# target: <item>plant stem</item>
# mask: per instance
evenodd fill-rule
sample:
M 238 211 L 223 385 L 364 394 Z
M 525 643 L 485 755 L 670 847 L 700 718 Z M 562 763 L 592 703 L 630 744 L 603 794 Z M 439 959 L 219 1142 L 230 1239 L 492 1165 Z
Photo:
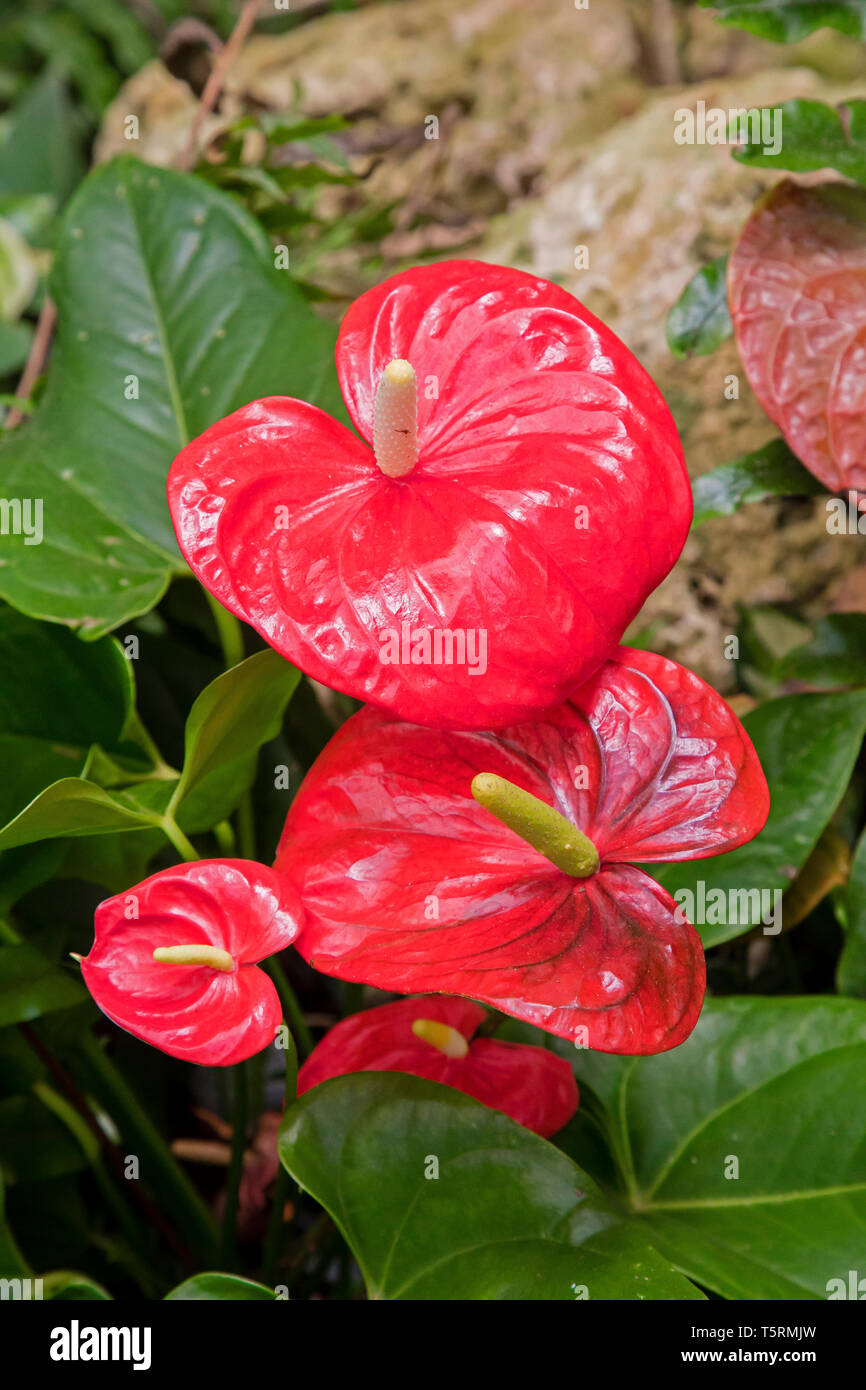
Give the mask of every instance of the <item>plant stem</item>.
M 236 811 L 237 835 L 240 856 L 245 859 L 256 860 L 256 843 L 254 819 L 252 801 L 250 792 L 245 792 L 238 804 Z
M 99 1141 L 72 1104 L 45 1082 L 35 1082 L 32 1088 L 33 1094 L 67 1129 L 78 1145 L 109 1208 L 114 1214 L 129 1243 L 129 1257 L 124 1261 L 146 1299 L 156 1297 L 156 1283 L 143 1260 L 134 1253 L 142 1249 L 143 1229 L 135 1219 L 130 1208 L 115 1187 L 102 1161 Z
M 226 610 L 208 591 L 204 590 L 205 595 L 214 620 L 225 667 L 229 669 L 244 660 L 244 651 L 243 628 L 237 618 Z
M 220 96 L 227 73 L 238 51 L 255 24 L 259 9 L 259 0 L 246 0 L 232 32 L 220 51 L 202 92 L 190 129 L 186 145 L 181 156 L 176 162 L 178 168 L 185 170 L 193 168 L 196 162 L 201 131 L 207 117 L 213 110 Z
M 312 1035 L 303 1015 L 300 1005 L 278 959 L 273 956 L 263 963 L 275 983 L 283 1008 L 284 1016 L 297 1043 L 299 1052 L 305 1058 L 311 1054 L 315 1045 Z
M 234 857 L 236 853 L 236 841 L 233 827 L 229 820 L 224 820 L 214 827 L 213 833 L 217 841 L 221 854 L 227 857 Z
M 246 1144 L 247 1110 L 247 1081 L 246 1064 L 242 1061 L 233 1068 L 234 1092 L 232 1119 L 232 1138 L 230 1162 L 227 1176 L 222 1248 L 223 1263 L 228 1267 L 234 1267 L 236 1260 L 236 1230 L 239 1202 L 239 1195 Z
M 166 815 L 157 822 L 167 837 L 184 860 L 188 862 L 193 862 L 199 860 L 200 856 L 191 842 L 180 828 L 174 818 Z
M 139 1158 L 142 1179 L 182 1238 L 206 1261 L 214 1259 L 217 1246 L 217 1233 L 211 1215 L 128 1084 L 91 1034 L 86 1031 L 74 1045 L 74 1051 L 81 1065 L 85 1085 L 97 1098 L 117 1125 L 129 1150 Z
M 272 1201 L 272 1206 L 262 1251 L 262 1281 L 273 1288 L 279 1258 L 284 1226 L 284 1212 L 292 1184 L 291 1176 L 280 1160 Z M 290 1032 L 286 1061 L 285 1094 L 285 1111 L 289 1110 L 297 1095 L 298 1055 L 294 1038 Z
M 209 593 L 204 590 L 216 627 L 224 664 L 226 671 L 243 661 L 245 656 L 243 627 L 236 617 L 230 613 Z M 256 857 L 255 825 L 251 795 L 248 790 L 242 796 L 237 806 L 236 815 L 237 838 L 240 856 L 253 861 Z

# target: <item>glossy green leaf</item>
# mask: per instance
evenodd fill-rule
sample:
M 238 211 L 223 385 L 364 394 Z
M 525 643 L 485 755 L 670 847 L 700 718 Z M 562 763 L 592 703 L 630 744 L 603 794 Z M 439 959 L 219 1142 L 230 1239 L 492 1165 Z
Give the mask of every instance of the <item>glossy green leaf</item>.
M 734 513 L 744 505 L 771 497 L 817 495 L 826 492 L 825 488 L 798 460 L 782 439 L 774 439 L 761 448 L 703 474 L 693 482 L 694 510 L 693 525 Z
M 333 1079 L 307 1093 L 287 1114 L 280 1135 L 280 1156 L 291 1175 L 329 1211 L 358 1259 L 371 1298 L 411 1300 L 531 1300 L 700 1298 L 698 1290 L 672 1272 L 647 1243 L 603 1203 L 593 1182 L 561 1152 L 501 1114 L 452 1089 L 398 1073 L 361 1073 Z
M 234 1275 L 219 1273 L 202 1273 L 189 1278 L 169 1292 L 165 1297 L 167 1301 L 276 1301 L 274 1290 L 254 1281 Z
M 5 1185 L 3 1179 L 2 1170 L 0 1170 L 0 1279 L 26 1278 L 32 1274 L 23 1256 L 7 1223 L 5 1203 Z
M 48 66 L 36 81 L 28 87 L 6 123 L 4 139 L 0 145 L 0 194 L 44 194 L 63 199 L 72 191 L 84 172 L 76 114 L 68 99 L 65 80 L 57 68 Z
M 847 923 L 845 941 L 837 969 L 837 987 L 840 993 L 866 999 L 866 831 L 858 844 L 853 860 L 845 899 Z
M 83 1301 L 111 1301 L 112 1295 L 101 1285 L 85 1274 L 70 1270 L 56 1270 L 42 1276 L 43 1296 L 45 1300 L 78 1302 Z
M 31 1021 L 50 1011 L 67 1008 L 80 1002 L 87 997 L 83 986 L 71 975 L 49 961 L 38 951 L 26 943 L 0 946 L 0 1027 Z
M 724 1297 L 734 1299 L 785 1299 L 826 1298 L 828 1281 L 862 1266 L 863 1231 L 866 1220 L 866 1003 L 832 998 L 748 998 L 708 1000 L 692 1037 L 674 1051 L 650 1058 L 622 1058 L 584 1052 L 574 1064 L 578 1075 L 605 1107 L 600 1123 L 616 1155 L 623 1195 L 652 1243 L 691 1278 Z
M 66 629 L 35 621 L 3 605 L 0 609 L 0 753 L 5 771 L 0 785 L 0 825 L 5 825 L 48 785 L 64 777 L 82 773 L 95 743 L 115 750 L 121 746 L 134 701 L 131 665 L 112 638 L 85 645 Z
M 770 787 L 771 809 L 767 825 L 758 837 L 739 849 L 714 858 L 648 867 L 648 872 L 671 892 L 697 927 L 707 947 L 743 934 L 773 912 L 776 893 L 788 888 L 807 859 L 844 794 L 866 731 L 866 690 L 825 694 L 799 694 L 768 701 L 747 715 L 743 722 L 755 745 Z M 778 924 L 768 919 L 765 924 L 774 932 Z M 713 902 L 710 893 L 725 894 Z
M 42 1181 L 80 1171 L 87 1164 L 79 1146 L 60 1122 L 34 1095 L 16 1095 L 0 1100 L 0 1166 L 8 1183 Z
M 51 287 L 60 315 L 45 396 L 32 421 L 8 434 L 0 452 L 6 495 L 44 499 L 44 537 L 40 545 L 24 547 L 22 536 L 3 537 L 0 593 L 24 612 L 77 626 L 92 637 L 153 606 L 172 573 L 184 571 L 164 495 L 168 468 L 183 443 L 250 399 L 273 394 L 294 395 L 341 413 L 333 359 L 334 327 L 316 318 L 285 271 L 277 270 L 268 238 L 235 200 L 191 176 L 149 167 L 126 155 L 93 170 L 67 207 Z
M 56 837 L 73 837 L 120 831 L 133 831 L 153 827 L 157 813 L 143 806 L 136 788 L 129 792 L 109 792 L 83 779 L 74 777 L 60 780 L 48 787 L 0 831 L 0 851 Z
M 7 851 L 0 854 L 0 916 L 6 915 L 12 906 L 33 889 L 53 877 L 62 862 L 64 850 L 61 842 L 53 841 Z
M 816 29 L 829 26 L 855 38 L 866 38 L 866 0 L 699 0 L 700 5 L 720 11 L 717 17 L 720 23 L 744 29 L 760 37 L 777 42 L 794 43 L 806 37 Z
M 227 817 L 254 779 L 259 748 L 277 735 L 281 726 L 283 713 L 300 680 L 300 672 L 270 648 L 248 658 L 215 679 L 195 700 L 186 725 L 184 767 L 171 804 L 185 830 L 195 832 L 209 828 Z
M 861 184 L 866 184 L 866 101 L 860 99 L 847 102 L 841 110 L 815 100 L 795 99 L 769 110 L 774 113 L 777 134 L 781 128 L 781 147 L 775 154 L 770 145 L 751 139 L 734 153 L 739 162 L 753 166 L 804 172 L 831 168 Z M 774 127 L 771 121 L 760 134 L 772 135 Z
M 673 355 L 678 358 L 710 354 L 734 331 L 728 307 L 726 283 L 727 256 L 723 255 L 704 266 L 692 277 L 668 315 L 666 329 L 667 341 Z
M 779 678 L 799 680 L 814 686 L 827 687 L 866 685 L 866 614 L 853 612 L 827 615 L 815 624 L 810 639 L 788 652 L 778 665 Z

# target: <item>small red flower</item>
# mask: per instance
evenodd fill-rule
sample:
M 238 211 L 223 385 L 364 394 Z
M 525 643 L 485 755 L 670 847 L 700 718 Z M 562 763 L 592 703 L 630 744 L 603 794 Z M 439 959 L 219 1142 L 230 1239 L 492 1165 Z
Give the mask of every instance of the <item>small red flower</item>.
M 597 1050 L 644 1055 L 672 1048 L 687 1038 L 700 1012 L 706 979 L 700 938 L 665 890 L 628 861 L 664 861 L 717 855 L 755 837 L 770 807 L 766 782 L 747 734 L 720 696 L 688 670 L 657 655 L 624 649 L 570 700 L 535 723 L 491 733 L 438 733 L 398 722 L 368 707 L 351 718 L 316 761 L 289 812 L 275 867 L 288 877 L 304 902 L 305 926 L 297 947 L 313 966 L 329 974 L 399 992 L 434 990 L 463 994 Z
M 692 513 L 691 492 L 673 419 L 656 387 L 625 346 L 566 291 L 537 277 L 481 262 L 453 261 L 411 270 L 366 293 L 348 310 L 337 342 L 337 373 L 357 436 L 317 408 L 287 397 L 255 401 L 207 430 L 180 453 L 169 472 L 168 497 L 180 547 L 197 577 L 226 608 L 252 625 L 277 652 L 323 683 L 418 723 L 445 728 L 492 728 L 527 719 L 560 701 L 612 654 L 626 626 L 674 563 L 684 544 Z
M 469 1000 L 436 995 L 402 999 L 346 1018 L 331 1029 L 299 1071 L 298 1095 L 333 1077 L 360 1071 L 400 1071 L 449 1085 L 502 1112 L 543 1137 L 553 1135 L 567 1123 L 578 1107 L 578 1092 L 572 1069 L 564 1059 L 536 1046 L 472 1037 L 487 1014 L 483 1008 Z
M 300 928 L 297 898 L 286 880 L 267 867 L 246 860 L 205 860 L 160 871 L 126 892 L 101 902 L 95 913 L 95 944 L 80 964 L 86 985 L 101 1010 L 120 1027 L 172 1056 L 206 1065 L 229 1065 L 252 1056 L 272 1042 L 283 1012 L 273 983 L 255 964 L 293 942 Z

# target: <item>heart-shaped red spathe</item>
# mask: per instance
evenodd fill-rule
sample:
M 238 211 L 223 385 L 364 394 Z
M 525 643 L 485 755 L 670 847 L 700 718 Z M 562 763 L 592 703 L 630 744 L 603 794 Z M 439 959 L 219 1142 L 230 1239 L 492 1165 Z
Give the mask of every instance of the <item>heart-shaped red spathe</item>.
M 730 306 L 739 350 L 750 382 L 764 410 L 779 427 L 789 445 L 812 473 L 832 491 L 866 489 L 866 191 L 836 183 L 805 188 L 787 179 L 771 189 L 755 206 L 731 255 L 728 275 Z
M 487 1013 L 470 1000 L 440 995 L 429 995 L 398 1000 L 346 1018 L 331 1029 L 299 1071 L 298 1095 L 333 1077 L 364 1070 L 404 1072 L 449 1085 L 506 1114 L 529 1129 L 545 1137 L 554 1134 L 569 1121 L 578 1107 L 578 1091 L 572 1069 L 564 1059 L 540 1047 L 473 1037 Z M 432 1044 L 415 1035 L 411 1025 L 419 1019 L 447 1024 L 466 1039 L 469 1045 L 466 1057 L 449 1057 Z
M 559 702 L 611 654 L 630 620 L 679 557 L 691 520 L 691 492 L 673 419 L 655 385 L 623 344 L 567 292 L 532 275 L 478 262 L 452 261 L 405 272 L 363 295 L 347 312 L 337 343 L 337 367 L 348 410 L 363 440 L 317 408 L 285 397 L 255 402 L 213 426 L 181 452 L 170 470 L 168 498 L 180 546 L 195 574 L 222 605 L 255 627 L 274 648 L 316 680 L 415 722 L 442 728 L 494 728 L 527 719 Z M 410 360 L 417 377 L 419 459 L 411 474 L 397 479 L 383 475 L 372 449 L 374 400 L 385 366 L 394 359 Z
M 665 889 L 629 862 L 697 858 L 725 852 L 755 837 L 770 809 L 767 786 L 750 739 L 721 697 L 688 670 L 657 655 L 624 649 L 567 702 L 538 721 L 496 733 L 440 733 L 401 723 L 369 708 L 352 717 L 316 761 L 288 814 L 275 867 L 287 875 L 304 902 L 305 924 L 297 949 L 322 972 L 396 991 L 438 990 L 468 996 L 596 1050 L 634 1054 L 657 1053 L 687 1038 L 700 1012 L 706 980 L 700 939 Z M 496 773 L 554 807 L 595 843 L 600 869 L 585 879 L 564 873 L 476 802 L 469 789 L 474 775 Z
M 209 1066 L 229 1065 L 248 1058 L 273 1042 L 283 1013 L 274 985 L 256 963 L 290 945 L 299 933 L 300 907 L 290 883 L 271 869 L 246 860 L 205 860 L 168 868 L 100 904 L 95 913 L 95 942 L 81 966 L 84 982 L 101 1010 L 120 1027 L 172 1056 Z M 216 969 L 206 964 L 177 964 L 154 960 L 153 950 L 184 945 L 214 947 L 232 957 L 231 970 Z

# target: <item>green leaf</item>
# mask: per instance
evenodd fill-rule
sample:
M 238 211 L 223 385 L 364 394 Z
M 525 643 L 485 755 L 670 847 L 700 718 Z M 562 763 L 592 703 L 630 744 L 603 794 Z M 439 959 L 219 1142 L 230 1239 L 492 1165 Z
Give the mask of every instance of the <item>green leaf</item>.
M 866 831 L 858 844 L 853 860 L 846 894 L 847 924 L 844 946 L 837 966 L 837 987 L 840 993 L 866 999 Z
M 5 916 L 14 904 L 33 889 L 54 876 L 63 858 L 63 846 L 58 842 L 45 842 L 38 845 L 22 847 L 0 854 L 0 917 Z
M 29 356 L 33 335 L 33 327 L 27 322 L 0 322 L 0 377 L 16 371 L 23 366 Z
M 705 915 L 709 921 L 694 920 L 706 948 L 738 936 L 760 923 L 764 912 L 773 910 L 773 893 L 788 888 L 806 861 L 845 792 L 866 730 L 866 691 L 821 694 L 799 694 L 768 701 L 745 716 L 743 722 L 755 746 L 769 784 L 772 808 L 765 828 L 750 844 L 715 858 L 645 867 L 677 900 L 691 919 Z M 712 921 L 717 914 L 709 895 L 714 892 L 725 893 L 724 921 Z M 697 909 L 702 900 L 708 904 L 704 915 Z
M 196 698 L 186 724 L 184 768 L 171 800 L 171 810 L 177 813 L 184 829 L 193 833 L 210 828 L 228 816 L 254 779 L 259 748 L 279 733 L 284 711 L 300 680 L 300 672 L 269 648 L 250 657 L 217 678 Z
M 730 998 L 708 1001 L 693 1035 L 675 1051 L 648 1058 L 623 1058 L 582 1052 L 575 1064 L 578 1075 L 605 1107 L 601 1123 L 617 1158 L 623 1193 L 650 1241 L 686 1275 L 731 1300 L 826 1298 L 828 1281 L 862 1265 L 862 1233 L 866 1219 L 866 1003 L 832 998 Z
M 3 1176 L 0 1170 L 0 1278 L 28 1278 L 31 1272 L 23 1255 L 19 1249 L 6 1220 L 5 1209 L 5 1197 Z
M 71 976 L 49 962 L 41 953 L 25 943 L 0 946 L 0 1028 L 32 1020 L 54 1010 L 67 1008 L 87 998 L 83 986 Z
M 80 1171 L 87 1164 L 79 1146 L 55 1116 L 33 1095 L 17 1095 L 0 1100 L 0 1167 L 8 1183 L 42 1181 Z
M 815 686 L 829 687 L 866 685 L 866 614 L 852 612 L 829 615 L 815 623 L 810 639 L 788 652 L 778 665 L 778 678 L 799 680 Z
M 85 645 L 66 629 L 34 621 L 10 608 L 0 605 L 0 751 L 5 771 L 0 786 L 0 826 L 5 825 L 48 785 L 71 774 L 82 774 L 96 744 L 119 750 L 134 705 L 133 667 L 112 638 Z
M 159 819 L 155 811 L 143 805 L 141 791 L 137 788 L 127 792 L 109 792 L 81 778 L 65 778 L 50 785 L 0 831 L 0 851 L 55 837 L 75 837 L 108 832 L 140 830 L 152 827 Z
M 360 1073 L 331 1080 L 307 1093 L 287 1112 L 280 1134 L 280 1157 L 290 1174 L 327 1209 L 344 1234 L 362 1270 L 370 1298 L 412 1300 L 573 1300 L 584 1285 L 591 1299 L 700 1298 L 698 1290 L 671 1272 L 654 1250 L 602 1203 L 594 1183 L 561 1152 L 509 1119 L 450 1088 L 399 1073 Z
M 221 1273 L 202 1273 L 187 1279 L 164 1296 L 167 1301 L 276 1301 L 276 1295 L 272 1289 L 254 1281 L 238 1276 Z
M 52 1301 L 111 1301 L 112 1295 L 102 1286 L 85 1274 L 69 1270 L 56 1270 L 42 1276 L 44 1299 Z
M 782 439 L 774 439 L 761 448 L 705 473 L 693 482 L 694 510 L 693 526 L 709 520 L 733 514 L 746 504 L 777 496 L 805 496 L 823 494 L 827 489 L 801 464 Z
M 794 43 L 806 37 L 818 28 L 826 26 L 856 38 L 866 38 L 866 0 L 699 0 L 701 6 L 722 11 L 717 17 L 721 24 L 742 28 L 758 36 L 775 42 Z
M 84 170 L 80 149 L 75 112 L 68 99 L 65 80 L 55 67 L 48 66 L 36 82 L 29 86 L 8 120 L 4 122 L 4 137 L 0 149 L 0 194 L 49 194 L 60 200 L 65 199 L 82 177 Z
M 58 307 L 58 329 L 44 398 L 32 421 L 6 435 L 0 456 L 6 496 L 44 499 L 43 543 L 26 548 L 20 536 L 3 537 L 0 593 L 24 612 L 81 627 L 85 635 L 96 636 L 154 605 L 172 574 L 183 570 L 165 497 L 167 470 L 180 447 L 215 421 L 254 398 L 275 394 L 295 395 L 342 414 L 333 361 L 334 327 L 316 318 L 286 272 L 274 269 L 273 251 L 263 231 L 231 197 L 189 175 L 153 168 L 125 155 L 93 170 L 70 203 L 64 218 L 50 289 Z
M 803 172 L 832 168 L 860 184 L 866 184 L 866 100 L 852 100 L 839 109 L 815 100 L 797 99 L 785 102 L 779 107 L 766 109 L 772 113 L 769 133 L 781 131 L 781 148 L 776 152 L 762 141 L 757 121 L 750 130 L 748 142 L 734 151 L 734 158 L 745 165 Z
M 727 255 L 723 255 L 703 267 L 692 277 L 668 315 L 666 330 L 667 342 L 674 356 L 681 359 L 690 356 L 711 354 L 734 330 L 728 307 L 726 280 Z

